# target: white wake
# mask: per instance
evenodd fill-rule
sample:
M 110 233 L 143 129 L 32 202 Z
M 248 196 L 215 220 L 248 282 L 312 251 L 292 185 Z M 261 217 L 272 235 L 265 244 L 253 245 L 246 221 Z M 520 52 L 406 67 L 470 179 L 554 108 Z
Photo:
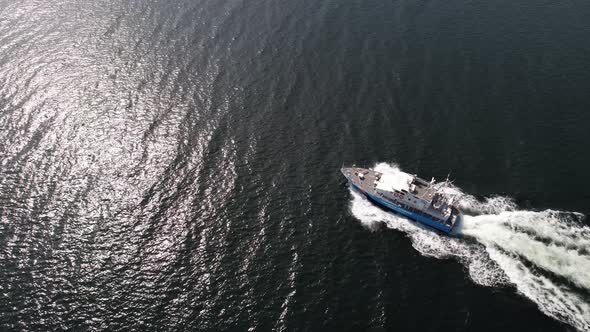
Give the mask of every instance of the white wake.
M 408 220 L 378 208 L 358 193 L 352 190 L 351 210 L 354 216 L 370 228 L 384 222 L 388 227 L 405 232 L 410 239 L 414 248 L 424 255 L 440 258 L 456 258 L 468 268 L 470 279 L 479 284 L 489 286 L 515 285 L 518 291 L 535 302 L 544 313 L 569 324 L 580 330 L 590 330 L 590 228 L 582 224 L 582 214 L 548 210 L 539 212 L 519 210 L 515 203 L 508 197 L 494 197 L 481 201 L 470 195 L 464 194 L 458 187 L 450 186 L 446 190 L 462 195 L 460 205 L 465 214 L 462 223 L 462 232 L 467 239 L 451 238 L 439 235 Z M 396 165 L 380 163 L 373 169 L 394 176 L 401 173 Z

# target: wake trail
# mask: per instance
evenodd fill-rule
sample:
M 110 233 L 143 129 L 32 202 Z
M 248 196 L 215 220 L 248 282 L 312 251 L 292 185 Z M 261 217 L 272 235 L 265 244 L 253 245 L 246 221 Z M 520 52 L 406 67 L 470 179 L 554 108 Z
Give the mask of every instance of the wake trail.
M 402 231 L 411 239 L 413 247 L 423 255 L 440 258 L 455 258 L 467 267 L 471 279 L 478 284 L 488 286 L 499 286 L 514 285 L 519 292 L 535 302 L 543 312 L 580 330 L 590 330 L 590 227 L 583 224 L 584 214 L 549 210 L 539 212 L 522 210 L 508 197 L 495 196 L 482 201 L 471 195 L 463 193 L 460 188 L 451 185 L 444 190 L 462 197 L 459 205 L 464 214 L 461 232 L 473 241 L 442 236 L 413 222 L 375 206 L 359 193 L 351 190 L 352 198 L 350 209 L 354 216 L 370 228 L 379 223 L 384 223 L 390 228 Z M 403 176 L 400 169 L 395 165 L 379 163 L 373 169 L 389 176 Z

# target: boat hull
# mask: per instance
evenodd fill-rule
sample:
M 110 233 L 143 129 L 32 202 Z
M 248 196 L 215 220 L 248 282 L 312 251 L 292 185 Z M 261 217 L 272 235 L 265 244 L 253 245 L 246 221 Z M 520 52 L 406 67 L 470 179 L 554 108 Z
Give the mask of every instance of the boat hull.
M 370 194 L 364 191 L 356 185 L 350 181 L 350 185 L 355 189 L 360 192 L 368 198 L 372 202 L 389 210 L 409 218 L 422 224 L 428 227 L 432 228 L 445 234 L 446 235 L 453 236 L 453 228 L 444 225 L 438 222 L 404 209 L 401 207 L 386 201 L 376 196 Z

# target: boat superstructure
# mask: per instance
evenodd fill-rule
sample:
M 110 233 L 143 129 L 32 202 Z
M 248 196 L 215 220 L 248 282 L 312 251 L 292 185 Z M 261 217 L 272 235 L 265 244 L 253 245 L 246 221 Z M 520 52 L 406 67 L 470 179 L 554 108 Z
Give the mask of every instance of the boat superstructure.
M 427 181 L 416 176 L 401 171 L 394 175 L 381 173 L 370 169 L 355 167 L 344 167 L 340 170 L 352 186 L 372 201 L 384 207 L 449 235 L 453 234 L 454 229 L 457 224 L 461 214 L 455 203 L 458 197 L 444 192 L 445 182 L 437 183 L 434 179 Z

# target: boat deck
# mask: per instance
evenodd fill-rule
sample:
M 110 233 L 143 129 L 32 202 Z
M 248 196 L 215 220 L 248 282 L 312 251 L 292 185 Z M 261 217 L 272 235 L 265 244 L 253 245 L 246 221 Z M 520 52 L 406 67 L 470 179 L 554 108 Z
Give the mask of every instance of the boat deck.
M 422 218 L 421 222 L 425 222 L 436 228 L 441 229 L 439 225 L 443 225 L 444 232 L 450 232 L 454 226 L 456 219 L 450 209 L 445 212 L 435 208 L 431 205 L 426 208 L 426 210 L 417 208 L 410 201 L 396 200 L 382 194 L 382 190 L 377 190 L 377 183 L 380 179 L 382 174 L 373 170 L 355 167 L 343 168 L 340 170 L 346 178 L 356 187 L 364 193 L 380 199 L 399 207 L 407 212 L 413 213 L 417 219 Z M 414 177 L 411 183 L 415 185 L 414 191 L 410 190 L 411 193 L 430 202 L 436 194 L 436 190 L 429 183 L 422 179 Z
M 376 185 L 377 177 L 382 175 L 380 173 L 370 170 L 358 168 L 348 168 L 344 173 L 345 176 L 353 181 L 353 183 L 363 191 L 373 195 L 378 195 L 376 189 Z M 362 174 L 364 178 L 362 178 L 357 174 Z
M 357 178 L 358 174 L 363 174 L 364 179 L 360 179 L 358 176 L 358 181 L 354 181 L 355 185 L 359 186 L 360 188 L 368 193 L 377 194 L 376 188 L 376 183 L 382 174 L 378 172 L 371 170 L 352 167 L 345 171 L 350 173 L 344 175 L 351 179 Z M 436 192 L 429 187 L 416 182 L 415 190 L 411 193 L 416 195 L 426 200 L 431 201 L 434 194 Z
M 419 197 L 420 197 L 426 200 L 431 201 L 434 195 L 435 191 L 431 188 L 427 186 L 422 186 L 418 184 L 416 184 L 416 189 L 412 193 Z

